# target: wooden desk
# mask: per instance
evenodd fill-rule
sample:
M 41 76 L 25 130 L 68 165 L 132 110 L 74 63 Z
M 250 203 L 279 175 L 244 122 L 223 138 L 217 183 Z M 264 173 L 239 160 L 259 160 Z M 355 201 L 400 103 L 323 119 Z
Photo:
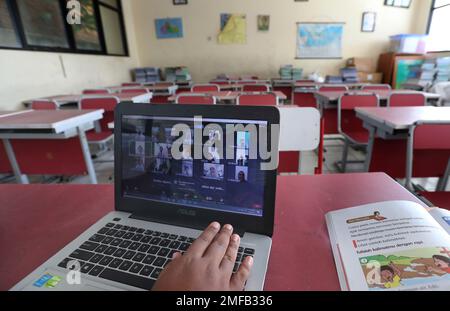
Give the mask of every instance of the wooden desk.
M 125 87 L 121 86 L 117 86 L 107 87 L 106 89 L 114 96 L 119 95 L 115 93 L 120 93 L 124 90 L 137 89 L 142 89 L 144 88 L 148 90 L 153 93 L 154 96 L 159 95 L 171 95 L 175 94 L 179 86 L 175 85 L 168 86 L 152 85 L 143 85 L 141 86 Z
M 87 171 L 93 184 L 97 183 L 96 176 L 85 132 L 94 128 L 94 122 L 102 119 L 104 111 L 100 110 L 27 110 L 29 111 L 12 112 L 2 112 L 0 119 L 0 138 L 3 142 L 8 160 L 18 183 L 28 184 L 28 178 L 21 172 L 20 165 L 15 154 L 12 141 L 21 140 L 65 140 L 79 136 L 80 143 Z
M 366 159 L 365 167 L 368 172 L 370 166 L 375 140 L 377 136 L 383 139 L 407 139 L 406 162 L 406 185 L 409 189 L 413 189 L 411 182 L 413 170 L 414 134 L 415 126 L 422 123 L 431 124 L 450 124 L 450 107 L 429 107 L 393 107 L 389 108 L 385 107 L 373 108 L 356 108 L 355 110 L 358 117 L 363 120 L 365 127 L 369 130 L 370 134 L 368 153 Z M 441 184 L 440 187 L 446 186 Z M 446 177 L 444 176 L 443 183 Z
M 101 97 L 116 97 L 119 102 L 131 101 L 135 103 L 150 103 L 151 98 L 153 97 L 153 93 L 130 93 L 122 94 L 124 93 L 110 94 L 103 94 L 83 95 L 79 94 L 69 95 L 59 95 L 40 98 L 29 100 L 23 102 L 24 106 L 28 108 L 34 100 L 45 100 L 54 101 L 57 105 L 60 108 L 71 105 L 73 106 L 77 106 L 79 101 L 84 97 L 94 98 Z
M 369 174 L 322 175 L 310 176 L 278 176 L 273 243 L 264 290 L 272 291 L 287 290 L 340 290 L 339 283 L 324 217 L 327 212 L 359 205 L 391 200 L 409 200 L 425 206 L 422 202 L 385 174 Z M 0 252 L 2 256 L 0 263 L 0 290 L 7 290 L 40 265 L 106 214 L 114 209 L 114 186 L 107 185 L 0 185 L 0 227 L 3 233 L 0 237 Z

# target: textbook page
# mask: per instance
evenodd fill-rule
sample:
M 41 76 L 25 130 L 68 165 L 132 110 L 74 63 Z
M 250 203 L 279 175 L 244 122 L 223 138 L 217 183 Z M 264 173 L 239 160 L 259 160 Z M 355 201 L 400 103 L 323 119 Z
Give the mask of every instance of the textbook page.
M 435 208 L 430 211 L 429 212 L 438 223 L 450 234 L 450 211 L 444 209 L 436 208 Z
M 333 250 L 342 289 L 356 291 L 367 290 L 374 291 L 397 290 L 450 290 L 450 236 L 429 213 L 426 209 L 417 203 L 405 201 L 390 201 L 351 208 L 333 212 L 327 214 L 327 221 Z

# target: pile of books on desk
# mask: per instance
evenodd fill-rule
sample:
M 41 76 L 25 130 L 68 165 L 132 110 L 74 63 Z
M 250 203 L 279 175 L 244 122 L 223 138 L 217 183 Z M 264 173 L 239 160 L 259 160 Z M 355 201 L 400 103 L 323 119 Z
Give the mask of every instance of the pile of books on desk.
M 301 68 L 296 68 L 292 65 L 283 65 L 282 67 L 281 65 L 279 72 L 281 81 L 282 80 L 301 80 L 303 77 L 303 69 Z
M 435 82 L 445 82 L 450 81 L 450 57 L 443 57 L 441 58 L 437 58 L 436 61 L 436 67 L 437 73 Z
M 292 72 L 293 66 L 291 65 L 282 65 L 279 71 L 280 77 L 283 80 L 292 80 Z
M 193 79 L 192 78 L 187 67 L 186 67 L 180 66 L 182 67 L 169 67 L 165 68 L 165 77 L 166 81 L 175 82 L 186 81 L 190 81 Z
M 160 69 L 156 67 L 146 67 L 144 68 L 136 68 L 134 71 L 134 78 L 135 82 L 142 83 L 150 83 L 159 82 L 160 80 Z
M 343 83 L 343 79 L 342 76 L 335 76 L 327 75 L 325 79 L 325 83 L 328 84 L 341 84 Z
M 354 67 L 345 67 L 340 70 L 341 76 L 342 76 L 342 80 L 346 83 L 357 83 L 359 82 L 357 69 Z

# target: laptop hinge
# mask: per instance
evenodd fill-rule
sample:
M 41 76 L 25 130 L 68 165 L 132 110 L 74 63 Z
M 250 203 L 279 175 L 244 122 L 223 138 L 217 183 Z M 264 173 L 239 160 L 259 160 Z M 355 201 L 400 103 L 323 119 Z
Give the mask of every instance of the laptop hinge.
M 158 218 L 154 218 L 150 216 L 146 216 L 142 215 L 133 214 L 128 218 L 139 220 L 147 221 L 162 224 L 181 227 L 198 230 L 203 231 L 207 225 L 191 223 L 186 223 L 184 220 L 183 222 L 174 220 L 169 221 L 165 221 L 162 219 Z M 247 231 L 243 228 L 234 226 L 234 233 L 239 235 L 242 238 L 246 232 Z

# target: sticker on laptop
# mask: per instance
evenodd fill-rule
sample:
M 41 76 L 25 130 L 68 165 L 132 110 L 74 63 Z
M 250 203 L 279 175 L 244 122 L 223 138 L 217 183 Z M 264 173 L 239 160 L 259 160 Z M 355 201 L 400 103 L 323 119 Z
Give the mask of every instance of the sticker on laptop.
M 50 274 L 45 274 L 33 284 L 35 287 L 39 287 L 40 288 L 45 286 L 47 288 L 53 288 L 57 286 L 60 282 L 63 279 L 59 276 L 54 276 Z

